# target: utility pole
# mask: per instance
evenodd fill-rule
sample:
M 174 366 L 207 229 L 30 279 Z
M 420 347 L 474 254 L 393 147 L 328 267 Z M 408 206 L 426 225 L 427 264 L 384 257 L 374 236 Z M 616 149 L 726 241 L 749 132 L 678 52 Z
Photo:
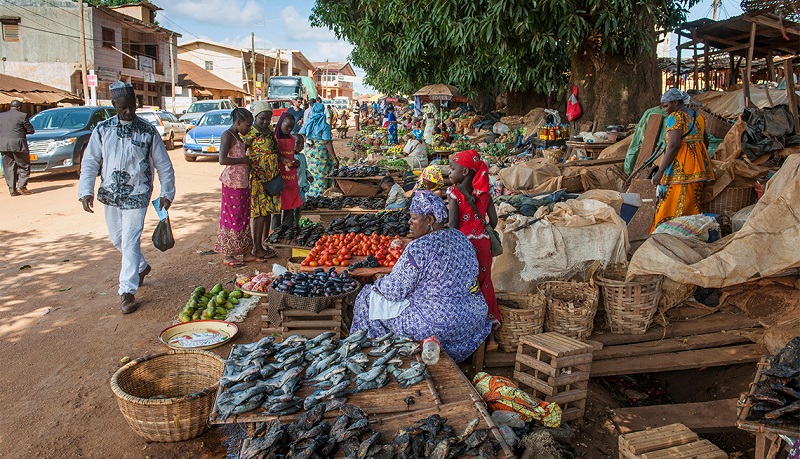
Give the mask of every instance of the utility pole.
M 86 42 L 84 18 L 84 7 L 83 0 L 78 0 L 80 23 L 79 22 L 80 37 L 81 64 L 82 64 L 81 72 L 84 100 L 86 105 L 89 105 L 89 93 L 87 77 L 87 69 Z
M 253 84 L 253 100 L 256 101 L 256 95 L 257 91 L 256 86 L 256 60 L 255 53 L 254 36 L 254 32 L 251 32 L 251 76 Z
M 170 55 L 170 66 L 171 88 L 172 109 L 171 112 L 174 113 L 175 111 L 176 87 L 175 75 L 177 70 L 175 64 L 173 44 L 174 36 L 174 32 L 170 34 L 170 41 L 169 45 Z
M 720 2 L 720 0 L 714 0 L 713 9 L 713 20 L 716 21 L 717 19 L 717 14 Z

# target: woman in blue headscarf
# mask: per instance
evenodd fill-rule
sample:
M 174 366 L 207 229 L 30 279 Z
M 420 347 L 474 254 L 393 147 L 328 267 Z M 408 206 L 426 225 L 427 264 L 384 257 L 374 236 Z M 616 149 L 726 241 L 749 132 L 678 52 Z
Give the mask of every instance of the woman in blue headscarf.
M 306 139 L 306 148 L 304 152 L 308 163 L 307 173 L 312 180 L 307 196 L 320 196 L 330 185 L 330 181 L 325 179 L 335 167 L 339 166 L 339 161 L 334 151 L 332 140 L 331 127 L 327 122 L 325 116 L 325 108 L 323 104 L 318 102 L 312 106 L 308 122 L 304 124 L 300 132 Z
M 479 268 L 474 247 L 459 230 L 447 227 L 448 213 L 444 201 L 428 190 L 415 192 L 410 207 L 410 227 L 415 239 L 409 243 L 389 274 L 362 289 L 355 302 L 351 331 L 366 329 L 370 337 L 381 336 L 389 332 L 419 340 L 432 336 L 438 338 L 444 350 L 457 362 L 465 361 L 489 335 L 493 325 L 487 316 L 488 307 L 477 283 Z
M 412 131 L 413 138 L 409 139 L 402 150 L 407 156 L 406 160 L 413 169 L 422 169 L 428 165 L 428 148 L 422 137 L 422 131 L 417 129 L 417 130 Z

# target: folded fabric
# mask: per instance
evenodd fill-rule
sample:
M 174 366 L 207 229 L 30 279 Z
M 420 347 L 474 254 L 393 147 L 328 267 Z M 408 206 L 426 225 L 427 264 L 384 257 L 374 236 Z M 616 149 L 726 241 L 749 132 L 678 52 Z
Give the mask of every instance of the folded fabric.
M 369 320 L 388 320 L 399 316 L 410 304 L 410 300 L 393 301 L 386 298 L 373 288 L 369 297 Z

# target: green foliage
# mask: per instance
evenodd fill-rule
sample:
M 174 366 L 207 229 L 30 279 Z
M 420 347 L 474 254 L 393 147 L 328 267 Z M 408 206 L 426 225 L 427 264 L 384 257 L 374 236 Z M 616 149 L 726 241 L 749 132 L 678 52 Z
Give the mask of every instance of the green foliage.
M 652 52 L 656 30 L 669 29 L 684 20 L 687 10 L 698 0 L 438 0 L 431 2 L 411 2 L 407 0 L 317 0 L 310 18 L 312 25 L 331 28 L 337 36 L 354 44 L 351 61 L 366 71 L 366 83 L 386 93 L 412 93 L 424 85 L 436 83 L 453 84 L 469 95 L 491 88 L 514 91 L 531 90 L 548 95 L 563 85 L 573 57 L 585 45 L 595 46 L 601 53 L 623 55 L 634 58 L 643 53 Z

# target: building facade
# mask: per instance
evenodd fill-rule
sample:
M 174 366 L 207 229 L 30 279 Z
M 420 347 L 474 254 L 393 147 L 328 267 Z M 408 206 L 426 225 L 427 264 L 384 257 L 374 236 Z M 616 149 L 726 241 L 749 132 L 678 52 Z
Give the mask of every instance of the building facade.
M 338 97 L 346 97 L 352 101 L 354 91 L 352 80 L 356 78 L 356 74 L 349 62 L 317 62 L 312 64 L 316 67 L 314 79 L 317 87 L 317 91 L 320 96 L 327 99 L 332 99 Z
M 241 89 L 247 95 L 245 99 L 234 101 L 239 105 L 243 105 L 246 101 L 264 98 L 270 77 L 280 75 L 313 76 L 315 69 L 314 65 L 298 50 L 256 50 L 254 54 L 251 50 L 205 40 L 196 39 L 180 44 L 178 48 L 179 58 L 192 63 Z M 255 72 L 250 68 L 255 61 Z M 255 73 L 255 82 L 252 80 Z
M 132 83 L 136 89 L 139 105 L 159 106 L 163 96 L 171 96 L 173 75 L 177 82 L 177 71 L 171 64 L 170 47 L 176 58 L 178 34 L 154 24 L 155 12 L 160 8 L 148 2 L 120 7 L 84 6 L 87 67 L 97 75 L 96 102 L 100 105 L 110 103 L 109 84 L 119 79 Z M 3 73 L 40 82 L 84 97 L 81 73 L 80 22 L 78 4 L 70 0 L 6 0 L 0 3 L 0 20 L 4 32 L 0 41 L 1 69 Z

